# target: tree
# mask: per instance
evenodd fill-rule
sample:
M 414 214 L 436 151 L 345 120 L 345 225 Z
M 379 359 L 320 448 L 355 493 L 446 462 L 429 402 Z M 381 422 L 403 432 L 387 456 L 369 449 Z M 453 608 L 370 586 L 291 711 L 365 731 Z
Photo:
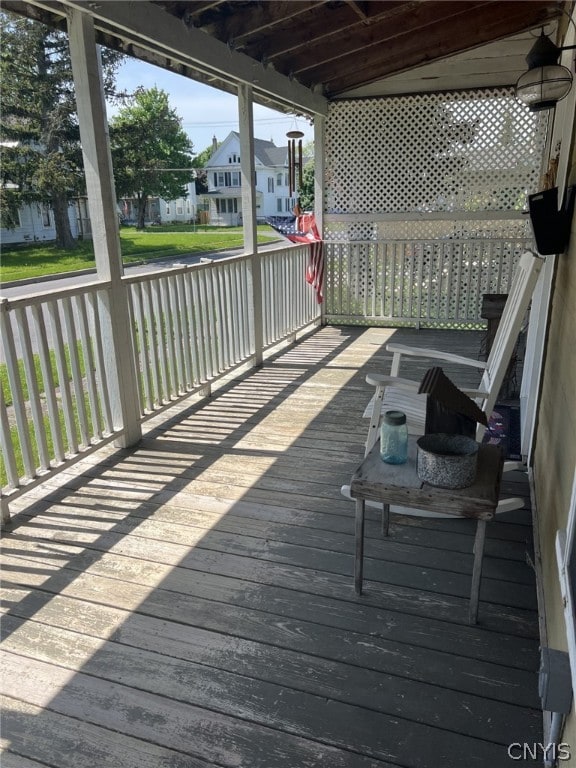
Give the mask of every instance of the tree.
M 304 148 L 304 159 L 310 158 L 304 165 L 302 176 L 302 184 L 298 191 L 301 209 L 304 211 L 314 211 L 314 205 L 314 143 L 309 141 Z
M 315 176 L 314 171 L 314 161 L 310 160 L 304 167 L 302 177 L 302 185 L 299 190 L 299 194 L 300 206 L 303 211 L 314 211 L 314 180 Z
M 29 19 L 2 12 L 0 18 L 2 45 L 0 56 L 1 100 L 0 123 L 0 143 L 2 150 L 2 162 L 0 174 L 0 224 L 13 227 L 18 223 L 18 210 L 22 204 L 35 202 L 48 205 L 53 209 L 57 246 L 68 250 L 75 246 L 68 215 L 70 199 L 84 191 L 84 178 L 74 88 L 68 43 L 66 34 Z M 105 89 L 109 95 L 113 93 L 115 73 L 123 56 L 107 50 L 102 52 Z
M 117 197 L 135 197 L 137 201 L 137 228 L 144 229 L 147 198 L 153 195 L 169 200 L 186 196 L 185 184 L 193 179 L 192 143 L 182 127 L 181 120 L 169 104 L 168 93 L 156 87 L 137 91 L 130 103 L 122 107 L 117 115 L 110 121 L 110 133 Z

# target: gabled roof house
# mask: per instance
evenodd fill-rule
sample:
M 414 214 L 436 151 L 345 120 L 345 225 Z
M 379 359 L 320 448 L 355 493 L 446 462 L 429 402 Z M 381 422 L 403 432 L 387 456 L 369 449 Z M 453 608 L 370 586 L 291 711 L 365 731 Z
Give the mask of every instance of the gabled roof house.
M 214 138 L 214 151 L 206 166 L 208 189 L 205 199 L 208 203 L 211 223 L 226 226 L 239 224 L 242 220 L 241 167 L 240 134 L 232 130 L 219 146 Z M 268 216 L 291 213 L 296 201 L 295 193 L 290 194 L 288 183 L 288 146 L 278 147 L 271 141 L 255 138 L 254 145 L 255 189 L 257 218 L 262 219 Z

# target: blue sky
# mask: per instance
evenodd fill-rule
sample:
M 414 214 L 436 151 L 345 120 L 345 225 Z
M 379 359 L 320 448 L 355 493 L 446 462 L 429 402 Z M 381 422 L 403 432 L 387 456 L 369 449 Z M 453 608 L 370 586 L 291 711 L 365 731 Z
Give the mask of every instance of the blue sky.
M 125 89 L 130 92 L 140 85 L 146 88 L 159 87 L 168 93 L 171 105 L 182 119 L 184 128 L 189 135 L 194 145 L 194 151 L 198 153 L 211 144 L 213 134 L 220 142 L 233 130 L 238 130 L 237 96 L 224 92 L 135 59 L 127 59 L 119 71 L 117 77 L 117 86 L 120 90 Z M 313 129 L 306 120 L 277 112 L 255 104 L 254 109 L 254 132 L 256 138 L 268 140 L 272 139 L 277 146 L 283 146 L 287 143 L 286 132 L 296 127 L 304 132 L 304 143 L 313 139 Z M 112 116 L 116 110 L 108 105 L 108 117 Z

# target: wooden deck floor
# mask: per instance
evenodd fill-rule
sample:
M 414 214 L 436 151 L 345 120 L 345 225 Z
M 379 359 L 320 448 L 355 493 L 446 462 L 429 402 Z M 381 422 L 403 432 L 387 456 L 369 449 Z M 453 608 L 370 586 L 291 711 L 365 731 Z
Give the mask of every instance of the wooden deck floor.
M 393 516 L 389 541 L 380 539 L 376 511 L 368 513 L 364 596 L 353 594 L 353 505 L 338 494 L 362 457 L 366 424 L 360 417 L 369 392 L 363 378 L 367 370 L 388 370 L 389 362 L 380 345 L 392 331 L 324 328 L 201 405 L 181 409 L 171 421 L 150 431 L 138 449 L 109 455 L 103 463 L 87 466 L 83 475 L 70 473 L 65 486 L 13 505 L 20 509 L 3 540 L 3 768 L 202 768 L 209 765 L 236 768 L 386 768 L 461 768 L 509 766 L 508 743 L 542 741 L 537 683 L 538 633 L 528 508 L 489 525 L 478 627 L 467 625 L 474 523 Z M 479 333 L 401 331 L 394 337 L 471 353 L 479 346 Z M 505 481 L 515 495 L 529 492 L 523 474 Z

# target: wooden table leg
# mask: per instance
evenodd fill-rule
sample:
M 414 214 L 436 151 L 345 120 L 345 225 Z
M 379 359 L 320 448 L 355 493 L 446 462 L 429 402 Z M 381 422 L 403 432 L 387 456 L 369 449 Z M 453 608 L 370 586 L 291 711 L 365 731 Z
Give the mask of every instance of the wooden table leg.
M 383 503 L 381 525 L 381 532 L 382 536 L 388 536 L 389 534 L 390 505 L 387 503 Z
M 480 585 L 482 568 L 483 554 L 485 540 L 486 524 L 485 520 L 478 519 L 474 547 L 474 559 L 469 611 L 469 624 L 476 624 L 478 615 Z
M 364 534 L 365 501 L 362 499 L 356 499 L 355 524 L 355 556 L 354 579 L 356 594 L 362 595 L 363 573 L 363 556 Z

